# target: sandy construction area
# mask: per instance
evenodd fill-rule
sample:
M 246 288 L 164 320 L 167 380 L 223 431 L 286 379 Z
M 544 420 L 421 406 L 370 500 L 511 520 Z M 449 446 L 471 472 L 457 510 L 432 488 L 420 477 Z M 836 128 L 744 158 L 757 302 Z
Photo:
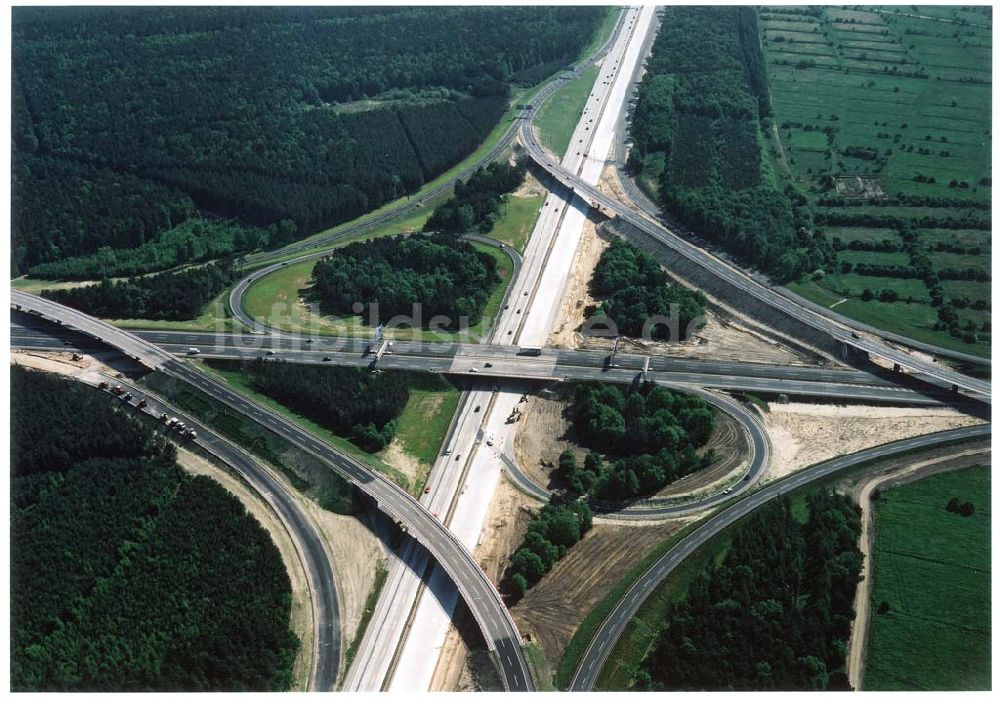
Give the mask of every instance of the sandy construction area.
M 581 462 L 587 453 L 568 441 L 567 434 L 570 424 L 563 414 L 567 402 L 558 398 L 545 398 L 535 395 L 530 395 L 524 407 L 524 415 L 514 441 L 515 459 L 522 471 L 537 484 L 549 489 L 549 475 L 558 462 L 559 455 L 566 449 L 572 449 Z
M 541 503 L 524 495 L 505 479 L 501 479 L 494 494 L 478 545 L 474 551 L 474 556 L 495 584 L 499 583 L 510 555 L 519 547 L 532 516 L 525 508 L 535 511 L 541 507 Z M 468 626 L 476 627 L 467 611 L 461 603 L 455 615 L 458 626 L 454 624 L 449 628 L 430 687 L 431 691 L 475 691 L 482 687 L 477 667 L 470 660 Z
M 693 519 L 688 518 L 647 526 L 596 524 L 555 566 L 511 611 L 521 630 L 540 646 L 552 669 L 556 666 L 573 634 L 586 616 L 617 583 L 627 571 L 639 563 L 655 546 L 664 541 Z
M 602 254 L 610 243 L 598 234 L 595 222 L 589 218 L 585 221 L 580 243 L 576 251 L 559 311 L 547 344 L 552 347 L 567 348 L 578 348 L 584 340 L 578 331 L 585 319 L 585 312 L 588 307 L 598 303 L 589 293 L 589 283 L 595 268 Z
M 772 443 L 771 461 L 765 473 L 765 481 L 780 478 L 794 471 L 831 458 L 893 441 L 948 429 L 979 424 L 983 421 L 947 408 L 904 408 L 852 405 L 848 406 L 798 403 L 771 403 L 769 413 L 764 414 L 764 422 Z

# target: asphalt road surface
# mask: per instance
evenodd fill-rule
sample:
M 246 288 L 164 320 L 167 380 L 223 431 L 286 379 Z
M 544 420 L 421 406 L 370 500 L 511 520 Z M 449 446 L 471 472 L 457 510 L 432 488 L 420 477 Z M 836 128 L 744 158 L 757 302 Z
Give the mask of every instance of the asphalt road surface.
M 624 595 L 595 634 L 570 684 L 570 691 L 588 691 L 593 689 L 603 666 L 625 628 L 646 599 L 686 558 L 720 532 L 767 502 L 814 481 L 829 477 L 866 463 L 919 449 L 977 439 L 989 439 L 992 425 L 985 424 L 926 435 L 886 444 L 834 459 L 793 474 L 766 486 L 718 512 L 671 548 L 649 568 Z
M 958 395 L 910 376 L 886 371 L 880 374 L 835 368 L 778 365 L 623 354 L 615 356 L 615 367 L 607 366 L 607 353 L 593 351 L 545 349 L 537 356 L 519 354 L 518 346 L 398 342 L 378 363 L 379 368 L 442 373 L 489 380 L 596 381 L 631 383 L 649 361 L 649 378 L 665 385 L 691 385 L 733 391 L 781 394 L 792 396 L 920 405 L 970 404 L 982 399 L 975 395 Z M 369 341 L 357 338 L 311 338 L 244 334 L 171 331 L 135 331 L 134 335 L 175 355 L 186 355 L 191 346 L 199 350 L 200 357 L 224 359 L 277 359 L 295 363 L 370 366 L 374 358 L 365 354 Z M 11 346 L 23 348 L 58 349 L 68 342 L 71 349 L 85 349 L 93 345 L 92 337 L 68 335 L 62 330 L 14 313 L 11 331 Z
M 197 432 L 195 440 L 183 440 L 163 425 L 159 430 L 180 444 L 195 443 L 237 472 L 271 508 L 288 531 L 301 561 L 308 584 L 314 623 L 314 647 L 309 685 L 310 691 L 328 692 L 335 690 L 342 654 L 340 613 L 333 568 L 318 528 L 296 500 L 284 482 L 247 452 L 192 417 L 185 414 L 148 390 L 122 379 L 107 377 L 109 385 L 119 384 L 133 395 L 132 401 L 119 401 L 158 419 L 163 413 L 175 418 Z M 136 405 L 144 399 L 148 405 L 141 409 Z
M 571 189 L 592 207 L 596 207 L 606 214 L 614 213 L 623 220 L 643 231 L 747 294 L 813 328 L 822 331 L 843 344 L 900 365 L 904 368 L 987 397 L 991 394 L 991 383 L 916 357 L 907 352 L 890 346 L 880 340 L 860 335 L 851 328 L 799 305 L 732 267 L 716 257 L 684 240 L 662 225 L 653 214 L 629 207 L 583 181 L 554 162 L 536 140 L 529 121 L 525 121 L 520 130 L 520 141 L 531 158 L 553 178 L 565 187 Z
M 286 419 L 156 346 L 136 336 L 70 308 L 22 291 L 11 290 L 11 305 L 92 336 L 114 347 L 148 367 L 162 371 L 190 384 L 195 388 L 266 427 L 331 466 L 374 500 L 382 511 L 405 526 L 410 534 L 420 541 L 452 578 L 477 622 L 493 652 L 505 688 L 514 691 L 532 691 L 534 687 L 526 660 L 521 648 L 520 634 L 495 587 L 471 555 L 435 516 L 394 483 L 330 446 Z

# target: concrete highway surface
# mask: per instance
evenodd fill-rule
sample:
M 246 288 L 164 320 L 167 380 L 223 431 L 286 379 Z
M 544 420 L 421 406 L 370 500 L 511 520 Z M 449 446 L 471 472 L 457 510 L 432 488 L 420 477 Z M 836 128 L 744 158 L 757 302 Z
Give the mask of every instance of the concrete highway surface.
M 159 370 L 188 383 L 193 387 L 268 428 L 290 442 L 330 465 L 376 502 L 380 510 L 399 522 L 428 550 L 451 577 L 472 613 L 494 655 L 504 686 L 513 691 L 530 691 L 534 689 L 530 671 L 522 651 L 520 634 L 495 587 L 466 549 L 433 513 L 417 502 L 397 485 L 332 447 L 310 433 L 202 371 L 183 362 L 164 350 L 132 334 L 67 307 L 23 291 L 11 290 L 11 304 L 30 314 L 39 316 L 95 337 L 152 369 Z
M 827 478 L 867 463 L 920 449 L 972 440 L 988 440 L 991 436 L 991 424 L 984 424 L 926 435 L 885 444 L 815 465 L 767 485 L 715 514 L 674 545 L 648 569 L 624 595 L 597 631 L 583 657 L 570 685 L 570 691 L 588 691 L 593 689 L 603 666 L 625 628 L 649 595 L 692 553 L 726 528 L 768 502 L 816 480 Z
M 492 378 L 473 383 L 456 413 L 456 428 L 443 455 L 432 466 L 429 482 L 437 501 L 448 508 L 441 518 L 470 551 L 479 543 L 493 494 L 500 478 L 499 450 L 512 446 L 516 426 L 505 422 L 509 411 L 518 404 L 523 392 L 510 382 Z M 547 197 L 524 251 L 524 262 L 506 293 L 505 303 L 492 327 L 490 341 L 526 345 L 543 343 L 560 303 L 562 291 L 583 226 L 585 215 L 556 192 Z M 415 584 L 420 574 L 414 571 L 398 574 L 398 582 L 406 595 L 416 592 L 416 600 L 400 599 L 384 608 L 391 614 L 390 623 L 403 625 L 378 632 L 370 629 L 364 639 L 378 639 L 371 652 L 394 653 L 387 664 L 384 655 L 372 663 L 357 661 L 357 668 L 366 668 L 374 676 L 357 679 L 349 672 L 349 684 L 364 689 L 382 688 L 391 691 L 425 690 L 430 687 L 441 646 L 445 641 L 457 600 L 454 590 L 444 582 L 439 570 L 432 570 L 425 578 L 428 590 Z M 593 121 L 610 92 L 622 58 L 629 49 L 641 12 L 633 8 L 623 12 L 594 89 L 570 142 L 589 141 L 596 131 Z M 450 367 L 470 376 L 478 360 L 465 363 L 459 354 Z M 563 160 L 567 167 L 579 169 L 586 158 L 571 149 Z M 398 362 L 383 356 L 387 369 Z M 531 102 L 537 107 L 544 99 L 537 98 Z
M 960 396 L 930 385 L 922 385 L 907 376 L 886 372 L 884 376 L 848 369 L 704 360 L 624 354 L 616 355 L 615 367 L 607 367 L 607 354 L 599 351 L 544 349 L 538 356 L 519 355 L 519 347 L 508 345 L 451 345 L 399 342 L 378 363 L 379 368 L 440 373 L 498 381 L 503 380 L 632 382 L 649 361 L 647 378 L 668 385 L 690 385 L 732 391 L 916 405 L 965 405 L 978 399 L 976 395 Z M 371 365 L 373 358 L 365 353 L 369 342 L 356 338 L 306 338 L 226 333 L 138 330 L 133 334 L 175 355 L 186 355 L 191 346 L 199 350 L 198 356 L 206 358 L 251 360 L 261 358 L 308 364 L 334 364 L 363 367 Z M 15 316 L 11 329 L 11 345 L 18 348 L 59 349 L 68 341 L 72 347 L 83 349 L 93 344 L 88 337 L 74 337 Z M 920 387 L 897 386 L 897 381 Z
M 911 370 L 954 386 L 988 397 L 991 393 L 991 382 L 971 377 L 946 367 L 920 358 L 906 351 L 895 348 L 878 339 L 862 336 L 842 323 L 820 315 L 813 309 L 800 306 L 706 251 L 691 244 L 662 225 L 655 215 L 626 205 L 606 194 L 556 163 L 538 142 L 532 130 L 530 121 L 524 121 L 520 131 L 520 141 L 531 158 L 555 180 L 572 191 L 591 207 L 596 207 L 606 214 L 615 214 L 620 218 L 713 273 L 723 280 L 763 303 L 791 316 L 803 324 L 825 333 L 843 344 L 900 365 L 904 370 Z

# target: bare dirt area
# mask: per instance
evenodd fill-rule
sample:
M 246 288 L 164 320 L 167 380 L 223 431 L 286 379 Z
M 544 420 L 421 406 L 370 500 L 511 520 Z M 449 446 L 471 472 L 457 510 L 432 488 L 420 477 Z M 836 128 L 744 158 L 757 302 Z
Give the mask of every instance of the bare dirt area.
M 81 358 L 74 361 L 72 352 L 52 352 L 32 351 L 30 352 L 11 352 L 11 362 L 22 366 L 81 379 L 90 382 L 97 382 L 101 374 L 113 376 L 121 372 L 129 373 L 141 372 L 145 369 L 133 361 L 117 353 L 84 354 L 76 353 Z
M 699 359 L 725 360 L 787 365 L 816 365 L 816 359 L 808 359 L 804 356 L 710 310 L 706 314 L 702 327 L 692 333 L 686 340 L 679 342 L 650 341 L 625 337 L 621 338 L 620 350 L 629 353 Z M 573 323 L 573 327 L 567 330 L 558 329 L 562 335 L 560 339 L 549 339 L 550 346 L 587 350 L 612 350 L 613 340 L 605 337 L 585 336 L 576 331 L 582 321 L 582 317 Z
M 825 460 L 893 441 L 948 429 L 980 424 L 981 420 L 948 408 L 902 408 L 853 405 L 847 406 L 799 403 L 771 403 L 769 413 L 764 414 L 764 422 L 772 443 L 771 461 L 765 473 L 765 481 L 777 479 L 794 471 Z
M 418 486 L 420 480 L 426 473 L 428 469 L 422 466 L 418 460 L 406 452 L 398 438 L 394 438 L 383 452 L 382 458 L 387 464 L 396 469 L 406 477 L 410 488 Z
M 706 491 L 714 486 L 723 482 L 732 475 L 741 472 L 747 461 L 749 448 L 746 436 L 738 422 L 727 414 L 715 411 L 716 427 L 708 442 L 699 452 L 714 451 L 718 458 L 712 465 L 669 484 L 656 494 L 657 497 L 672 497 L 688 495 L 694 492 Z
M 594 270 L 601 256 L 609 244 L 608 240 L 598 234 L 597 227 L 594 221 L 589 218 L 584 222 L 582 237 L 576 251 L 558 315 L 547 346 L 563 348 L 578 348 L 583 341 L 583 336 L 578 332 L 585 320 L 585 312 L 588 307 L 599 302 L 590 296 L 589 285 Z
M 551 470 L 556 466 L 560 454 L 567 449 L 573 450 L 579 461 L 584 458 L 586 452 L 568 440 L 569 421 L 563 416 L 566 405 L 566 399 L 559 397 L 545 398 L 535 395 L 531 395 L 524 407 L 524 415 L 514 441 L 515 459 L 524 474 L 540 486 L 548 488 Z
M 692 519 L 686 518 L 648 526 L 596 524 L 555 566 L 511 611 L 521 631 L 537 642 L 552 668 L 558 662 L 573 634 L 586 616 L 617 583 L 626 572 L 637 564 L 656 546 L 678 531 Z
M 681 357 L 788 365 L 815 364 L 815 360 L 810 359 L 742 325 L 709 309 L 705 316 L 704 325 L 682 342 L 649 342 L 641 340 L 625 339 L 622 350 L 646 354 L 665 355 Z
M 524 182 L 511 194 L 515 197 L 524 197 L 540 195 L 544 195 L 548 192 L 537 178 L 528 170 L 525 176 Z M 513 165 L 517 162 L 512 156 L 509 162 Z
M 337 585 L 342 637 L 345 647 L 355 637 L 367 597 L 374 583 L 376 570 L 379 563 L 386 559 L 382 544 L 373 531 L 358 518 L 337 514 L 324 510 L 308 499 L 304 499 L 303 504 L 322 534 L 332 564 Z
M 934 474 L 962 469 L 975 464 L 990 464 L 990 451 L 985 448 L 974 448 L 930 458 L 916 460 L 908 458 L 902 466 L 891 467 L 874 476 L 864 478 L 852 487 L 849 492 L 862 510 L 862 529 L 859 539 L 859 547 L 863 555 L 862 572 L 856 593 L 854 605 L 855 617 L 853 621 L 846 662 L 847 675 L 852 686 L 859 690 L 863 679 L 866 647 L 871 605 L 871 561 L 873 517 L 871 509 L 873 491 L 879 490 L 915 481 Z M 939 454 L 948 450 L 936 449 Z
M 478 546 L 473 551 L 474 556 L 495 584 L 499 582 L 509 557 L 519 547 L 532 515 L 524 508 L 529 508 L 533 511 L 541 507 L 541 503 L 525 496 L 505 479 L 501 479 L 490 505 Z M 446 637 L 430 687 L 430 691 L 476 691 L 485 687 L 475 663 L 470 661 L 470 637 L 463 626 L 463 620 L 472 620 L 464 609 L 460 609 L 462 618 L 456 618 L 457 626 L 453 623 Z
M 280 553 L 290 580 L 292 600 L 290 626 L 302 645 L 293 666 L 294 689 L 305 691 L 308 686 L 308 681 L 314 649 L 314 623 L 308 583 L 299 555 L 291 538 L 285 528 L 259 495 L 223 468 L 194 452 L 182 447 L 177 448 L 177 460 L 182 469 L 190 474 L 207 476 L 221 485 L 237 498 L 247 510 L 268 533 Z

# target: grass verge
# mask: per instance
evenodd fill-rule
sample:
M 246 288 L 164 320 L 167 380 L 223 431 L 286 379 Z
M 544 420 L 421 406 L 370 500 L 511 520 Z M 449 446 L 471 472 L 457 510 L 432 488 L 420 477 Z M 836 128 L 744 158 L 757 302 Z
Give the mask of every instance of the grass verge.
M 241 369 L 237 363 L 233 364 L 227 361 L 197 361 L 192 363 L 198 366 L 204 371 L 223 381 L 261 405 L 279 414 L 349 456 L 378 471 L 395 482 L 406 490 L 410 490 L 409 479 L 398 470 L 384 462 L 380 457 L 362 450 L 346 439 L 336 435 L 328 429 L 297 413 L 280 403 L 256 390 L 253 385 L 249 374 Z
M 329 335 L 371 338 L 374 330 L 359 316 L 342 317 L 314 313 L 310 306 L 303 304 L 302 299 L 309 299 L 314 261 L 310 260 L 283 267 L 253 283 L 244 295 L 243 304 L 247 313 L 256 320 L 276 328 L 294 331 Z M 459 342 L 486 337 L 498 312 L 513 272 L 509 256 L 494 247 L 475 242 L 474 247 L 494 258 L 501 279 L 484 308 L 480 323 L 465 334 L 404 328 L 397 328 L 385 331 L 388 338 L 403 340 L 419 339 L 430 342 Z M 520 213 L 508 213 L 500 222 L 512 216 L 520 219 Z
M 512 196 L 507 199 L 503 216 L 497 223 L 488 236 L 500 241 L 522 252 L 537 220 L 545 194 L 525 196 Z
M 539 111 L 535 121 L 541 143 L 561 157 L 566 153 L 573 133 L 582 115 L 584 107 L 599 74 L 597 66 L 590 66 L 577 77 L 557 90 Z
M 342 679 L 349 670 L 371 618 L 375 607 L 388 575 L 388 571 L 383 561 L 377 566 L 373 586 L 367 597 L 362 615 L 353 639 L 345 652 Z

